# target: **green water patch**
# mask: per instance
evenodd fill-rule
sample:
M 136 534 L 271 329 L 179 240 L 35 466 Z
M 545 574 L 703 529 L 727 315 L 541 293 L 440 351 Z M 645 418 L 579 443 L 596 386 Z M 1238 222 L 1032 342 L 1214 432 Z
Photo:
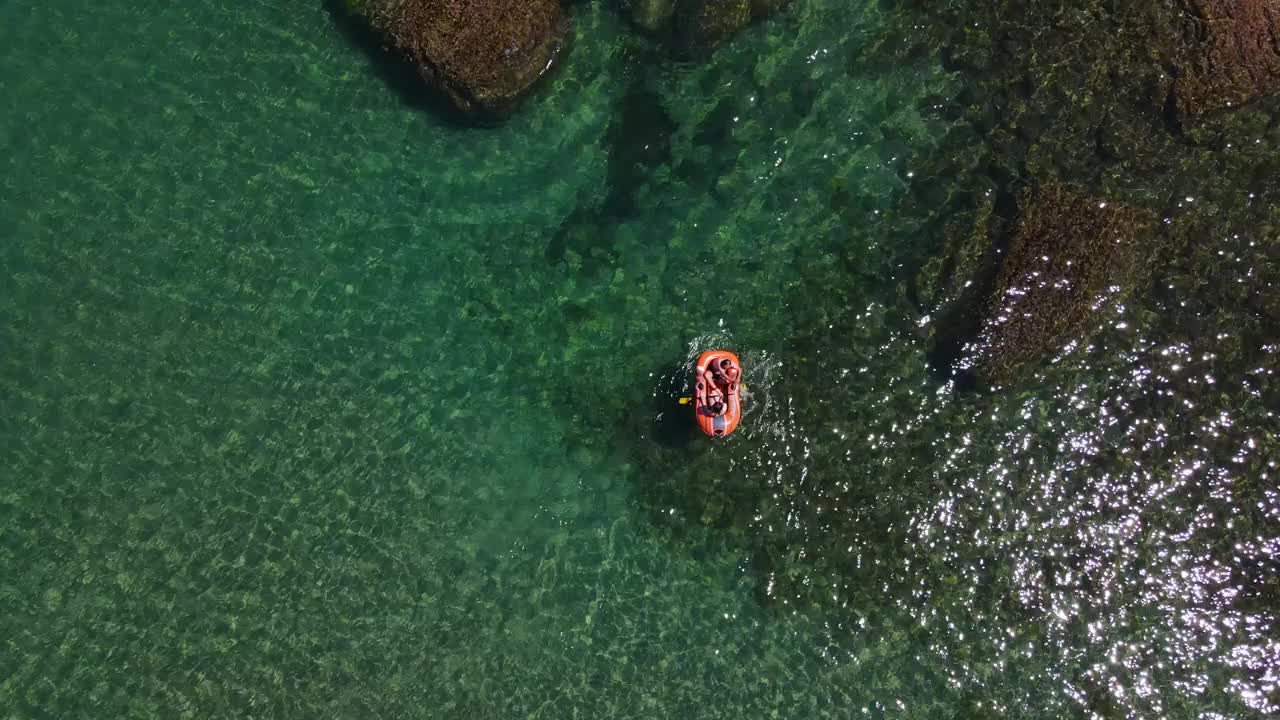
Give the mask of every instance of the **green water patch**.
M 602 7 L 575 5 L 573 57 L 510 123 L 476 131 L 441 113 L 327 4 L 112 8 L 87 17 L 73 2 L 7 12 L 5 88 L 22 109 L 3 130 L 14 141 L 4 200 L 13 241 L 5 244 L 4 401 L 3 589 L 6 674 L 0 697 L 19 716 L 442 715 L 447 717 L 841 712 L 852 703 L 873 704 L 892 691 L 822 657 L 831 633 L 818 618 L 777 616 L 759 608 L 741 544 L 653 523 L 637 499 L 648 478 L 614 440 L 618 426 L 651 402 L 657 375 L 724 318 L 745 350 L 786 342 L 796 310 L 787 310 L 803 258 L 816 259 L 834 284 L 835 250 L 806 256 L 811 239 L 825 234 L 826 189 L 834 179 L 889 197 L 899 169 L 816 130 L 847 106 L 865 123 L 915 123 L 911 103 L 885 108 L 880 85 L 847 72 L 847 54 L 880 22 L 876 10 L 817 5 L 752 32 L 708 65 L 629 66 L 653 54 Z M 793 74 L 807 76 L 801 99 L 773 104 Z M 894 648 L 869 645 L 866 668 Z M 551 250 L 565 227 L 584 236 Z M 806 191 L 806 173 L 821 174 L 820 193 Z
M 952 4 L 932 14 L 879 2 L 798 2 L 698 64 L 667 60 L 602 3 L 573 3 L 573 46 L 563 65 L 505 125 L 462 127 L 328 3 L 83 8 L 70 0 L 2 11 L 0 84 L 18 109 L 0 122 L 11 167 L 0 182 L 0 468 L 0 704 L 17 717 L 395 716 L 400 717 L 896 717 L 1265 715 L 1273 646 L 1275 390 L 1270 373 L 1274 227 L 1266 152 L 1228 153 L 1237 131 L 1270 143 L 1265 115 L 1243 115 L 1196 139 L 1148 133 L 1140 115 L 1103 139 L 1104 149 L 1157 138 L 1098 170 L 1072 119 L 1059 152 L 1054 122 L 1009 129 L 1054 104 L 1002 112 L 1029 95 L 1020 60 L 989 62 L 990 81 L 960 61 L 958 34 L 980 45 L 997 16 L 971 27 Z M 1025 386 L 959 393 L 929 369 L 928 315 L 909 281 L 986 202 L 1024 171 L 1048 166 L 1070 181 L 1165 210 L 1186 251 L 1088 345 L 1052 358 Z M 711 344 L 741 351 L 750 393 L 744 427 L 726 444 L 705 443 L 680 404 L 692 357 Z M 1099 93 L 1106 74 L 1073 75 L 1047 52 L 1025 63 L 1059 86 L 1082 79 Z M 1179 147 L 1200 163 L 1166 179 L 1160 170 Z M 1051 16 L 1105 28 L 1106 14 Z

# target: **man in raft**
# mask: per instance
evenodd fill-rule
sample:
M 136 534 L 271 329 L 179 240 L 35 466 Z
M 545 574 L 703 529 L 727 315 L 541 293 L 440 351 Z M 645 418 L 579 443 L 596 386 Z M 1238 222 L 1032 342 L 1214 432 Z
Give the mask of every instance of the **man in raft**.
M 716 363 L 711 363 L 703 375 L 704 381 L 708 383 L 710 387 L 718 388 L 726 392 L 732 392 L 741 372 L 729 358 L 722 358 Z

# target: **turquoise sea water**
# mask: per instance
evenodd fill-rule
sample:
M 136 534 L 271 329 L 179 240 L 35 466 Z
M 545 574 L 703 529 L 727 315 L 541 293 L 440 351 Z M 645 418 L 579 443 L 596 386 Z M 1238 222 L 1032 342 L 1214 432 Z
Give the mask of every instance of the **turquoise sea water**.
M 1223 207 L 1187 232 L 1223 260 L 1197 282 L 1187 252 L 1093 341 L 1014 389 L 959 391 L 930 368 L 922 308 L 904 290 L 920 260 L 942 250 L 936 214 L 989 190 L 991 171 L 934 174 L 957 149 L 958 115 L 934 111 L 972 88 L 937 52 L 899 52 L 931 19 L 881 2 L 803 0 L 701 63 L 670 58 L 599 3 L 572 4 L 575 40 L 564 66 L 502 127 L 464 127 L 331 3 L 96 4 L 59 0 L 0 10 L 0 148 L 0 617 L 0 716 L 18 718 L 189 717 L 384 718 L 1263 717 L 1280 710 L 1275 354 L 1276 181 L 1219 147 L 1200 173 L 1127 185 L 1102 172 L 1103 189 Z M 742 352 L 752 397 L 742 430 L 719 446 L 692 436 L 675 400 L 698 350 L 721 344 Z M 1240 141 L 1276 143 L 1272 105 Z

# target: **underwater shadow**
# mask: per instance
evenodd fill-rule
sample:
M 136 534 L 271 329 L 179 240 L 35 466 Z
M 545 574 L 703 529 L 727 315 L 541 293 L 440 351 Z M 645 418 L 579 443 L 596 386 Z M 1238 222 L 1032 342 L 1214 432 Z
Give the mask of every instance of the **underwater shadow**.
M 972 356 L 974 344 L 978 341 L 991 310 L 991 299 L 1018 217 L 1017 194 L 1022 189 L 1020 185 L 1016 190 L 997 190 L 993 211 L 994 227 L 987 232 L 987 246 L 969 283 L 956 297 L 946 302 L 936 320 L 936 334 L 926 353 L 928 370 L 935 381 L 944 384 L 952 381 L 955 392 L 962 393 L 976 389 L 979 384 L 978 373 L 964 361 Z M 954 264 L 954 258 L 947 258 L 948 265 Z
M 688 391 L 688 387 L 676 392 L 656 392 L 651 409 L 653 413 L 651 429 L 651 439 L 663 448 L 687 450 L 698 435 L 691 406 L 680 402 Z M 660 377 L 677 377 L 681 374 L 687 374 L 687 368 L 682 364 L 667 367 Z
M 597 276 L 603 272 L 611 272 L 617 256 L 613 243 L 615 236 L 613 227 L 641 215 L 640 199 L 644 187 L 653 181 L 659 169 L 672 163 L 671 139 L 680 128 L 664 107 L 661 95 L 656 90 L 662 61 L 652 48 L 641 44 L 626 45 L 629 56 L 626 89 L 614 107 L 605 137 L 607 163 L 606 170 L 605 196 L 601 203 L 577 207 L 561 224 L 546 247 L 544 255 L 547 263 L 554 266 L 564 262 L 571 252 L 583 260 L 586 276 Z
M 636 489 L 638 498 L 653 523 L 681 534 L 699 524 L 708 503 L 708 484 L 699 481 L 699 476 L 705 473 L 713 449 L 709 438 L 704 437 L 698 427 L 691 406 L 679 401 L 691 393 L 689 385 L 690 368 L 684 360 L 653 369 L 652 377 L 659 379 L 656 387 L 650 389 L 651 399 L 646 412 L 633 413 L 619 428 L 612 441 L 615 451 L 639 469 L 637 476 L 641 481 Z
M 471 127 L 477 123 L 465 115 L 442 93 L 431 88 L 422 77 L 415 66 L 388 47 L 382 35 L 349 10 L 344 0 L 323 0 L 322 4 L 333 25 L 350 45 L 359 49 L 369 61 L 370 69 L 382 83 L 391 89 L 407 107 L 428 113 L 440 120 L 452 125 Z

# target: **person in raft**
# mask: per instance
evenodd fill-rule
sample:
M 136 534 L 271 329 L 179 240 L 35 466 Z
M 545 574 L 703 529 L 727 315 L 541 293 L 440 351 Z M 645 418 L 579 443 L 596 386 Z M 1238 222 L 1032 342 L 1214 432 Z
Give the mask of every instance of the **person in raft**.
M 710 369 L 714 380 L 716 384 L 727 392 L 733 392 L 740 374 L 739 370 L 733 362 L 728 358 L 723 358 L 717 363 L 713 363 Z
M 702 411 L 709 416 L 715 417 L 723 415 L 727 410 L 727 405 L 725 401 L 726 394 L 733 391 L 740 373 L 737 367 L 727 358 L 723 358 L 717 363 L 712 363 L 703 374 L 703 381 L 709 389 L 708 394 L 708 401 Z
M 727 409 L 727 405 L 723 400 L 721 395 L 717 394 L 710 397 L 707 403 L 703 406 L 702 411 L 705 415 L 712 417 L 717 417 L 723 415 Z

